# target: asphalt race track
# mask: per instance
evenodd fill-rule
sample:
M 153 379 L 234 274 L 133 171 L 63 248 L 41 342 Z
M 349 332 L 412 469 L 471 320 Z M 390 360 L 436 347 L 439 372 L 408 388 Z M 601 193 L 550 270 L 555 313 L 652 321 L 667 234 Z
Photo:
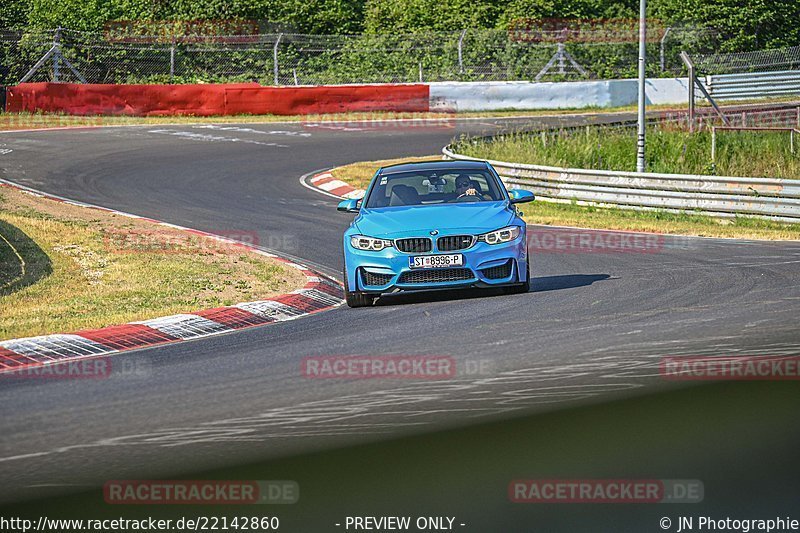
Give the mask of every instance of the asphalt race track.
M 665 355 L 797 355 L 800 343 L 800 243 L 771 243 L 666 237 L 659 248 L 645 253 L 533 253 L 533 291 L 523 295 L 445 293 L 385 298 L 372 308 L 352 310 L 344 307 L 297 320 L 186 343 L 119 354 L 114 360 L 133 371 L 105 380 L 0 380 L 0 478 L 0 502 L 11 502 L 97 487 L 109 479 L 167 478 L 195 472 L 408 437 L 486 423 L 671 391 L 684 385 L 661 379 L 658 364 Z M 456 135 L 557 123 L 575 124 L 584 119 L 563 117 L 557 119 L 459 120 L 433 127 L 413 127 L 409 123 L 357 124 L 241 124 L 122 127 L 0 134 L 0 148 L 13 150 L 0 156 L 0 177 L 50 193 L 214 233 L 257 232 L 261 244 L 341 279 L 341 235 L 352 216 L 335 212 L 336 200 L 302 186 L 301 176 L 354 161 L 436 153 Z M 305 356 L 344 355 L 446 355 L 457 360 L 456 378 L 434 381 L 308 379 L 301 374 L 300 362 Z M 535 221 L 536 207 L 525 207 L 528 220 Z

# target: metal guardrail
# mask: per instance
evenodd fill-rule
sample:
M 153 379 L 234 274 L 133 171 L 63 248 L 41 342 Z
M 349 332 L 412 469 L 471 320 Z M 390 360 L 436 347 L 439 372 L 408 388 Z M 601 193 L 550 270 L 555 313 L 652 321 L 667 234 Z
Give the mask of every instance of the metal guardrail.
M 695 88 L 699 89 L 725 125 L 730 126 L 730 122 L 718 105 L 717 100 L 742 100 L 796 95 L 800 95 L 800 56 L 800 46 L 782 50 L 771 50 L 734 54 L 697 56 L 698 61 L 697 65 L 686 51 L 681 51 L 679 55 L 687 69 L 689 77 L 688 95 L 690 132 L 695 130 Z M 701 70 L 718 72 L 728 70 L 728 74 L 709 74 L 701 82 L 697 72 L 699 66 Z M 775 69 L 779 64 L 784 70 Z
M 757 72 L 706 76 L 705 86 L 712 98 L 717 100 L 730 99 L 743 99 L 788 95 L 800 95 L 800 70 L 785 70 L 787 71 Z
M 740 215 L 760 217 L 786 222 L 800 223 L 800 180 L 764 178 L 645 173 L 552 167 L 489 160 L 506 184 L 529 190 L 546 200 L 618 207 L 622 208 L 651 210 L 655 209 L 703 214 L 712 216 L 729 217 Z M 457 160 L 482 160 L 453 152 L 448 145 L 441 151 L 446 158 Z

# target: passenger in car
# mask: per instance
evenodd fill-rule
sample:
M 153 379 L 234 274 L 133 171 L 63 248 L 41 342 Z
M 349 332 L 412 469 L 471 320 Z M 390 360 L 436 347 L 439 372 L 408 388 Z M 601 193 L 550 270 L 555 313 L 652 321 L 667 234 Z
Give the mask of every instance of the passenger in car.
M 399 184 L 392 187 L 389 206 L 408 205 L 416 205 L 420 203 L 419 194 L 415 188 L 403 184 Z

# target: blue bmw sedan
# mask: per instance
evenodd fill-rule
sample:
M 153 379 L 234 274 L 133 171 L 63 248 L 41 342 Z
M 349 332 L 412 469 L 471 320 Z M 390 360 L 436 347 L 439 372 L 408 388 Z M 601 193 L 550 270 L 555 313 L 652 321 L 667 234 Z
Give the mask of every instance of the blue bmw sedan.
M 344 200 L 338 206 L 338 210 L 357 214 L 344 236 L 344 280 L 347 305 L 351 307 L 370 306 L 377 297 L 394 292 L 477 287 L 502 287 L 509 293 L 529 291 L 530 274 L 525 225 L 515 204 L 535 200 L 530 191 L 513 189 L 508 192 L 493 167 L 486 161 L 435 161 L 388 166 L 377 170 L 362 200 Z

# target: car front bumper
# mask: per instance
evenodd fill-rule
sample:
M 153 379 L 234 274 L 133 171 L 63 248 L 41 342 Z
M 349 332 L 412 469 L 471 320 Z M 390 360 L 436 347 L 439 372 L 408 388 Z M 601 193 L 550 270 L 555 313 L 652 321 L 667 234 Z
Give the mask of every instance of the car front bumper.
M 468 249 L 450 252 L 433 252 L 425 254 L 400 252 L 394 247 L 385 249 L 379 252 L 358 250 L 349 245 L 349 236 L 345 236 L 345 265 L 349 290 L 375 294 L 382 294 L 400 291 L 413 291 L 473 287 L 487 287 L 508 285 L 523 282 L 526 277 L 528 257 L 524 229 L 518 238 L 508 243 L 494 245 L 478 242 Z M 463 265 L 459 267 L 439 268 L 409 268 L 409 256 L 454 254 L 463 254 Z

